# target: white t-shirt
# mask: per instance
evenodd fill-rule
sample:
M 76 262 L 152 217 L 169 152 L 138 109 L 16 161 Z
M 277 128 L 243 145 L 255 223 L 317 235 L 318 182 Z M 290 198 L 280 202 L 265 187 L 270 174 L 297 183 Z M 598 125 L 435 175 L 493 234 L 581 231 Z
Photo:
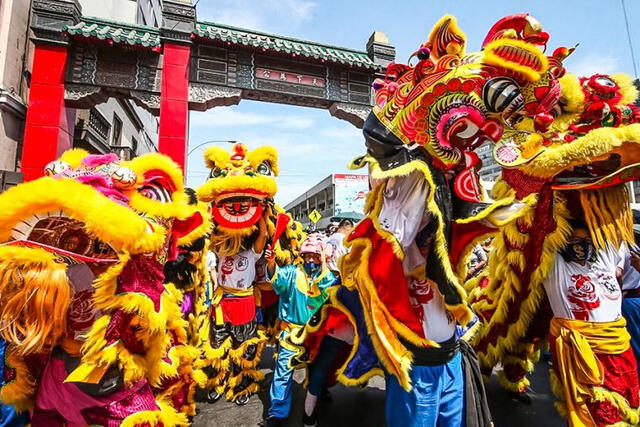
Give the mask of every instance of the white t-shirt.
M 429 192 L 429 188 L 422 172 L 416 171 L 407 176 L 390 178 L 387 182 L 383 197 L 384 201 L 378 219 L 381 226 L 384 230 L 393 234 L 403 248 L 404 252 L 403 266 L 406 273 L 427 262 L 420 252 L 415 240 L 420 230 L 424 228 L 432 218 L 426 209 L 426 202 Z
M 426 281 L 420 281 L 409 277 L 408 283 L 410 298 L 410 302 L 414 310 L 418 315 L 422 323 L 424 334 L 429 339 L 438 342 L 443 342 L 448 340 L 454 335 L 455 331 L 456 322 L 452 315 L 446 310 L 445 305 L 444 298 L 436 288 Z
M 595 322 L 609 322 L 621 318 L 621 309 L 622 293 L 616 277 L 616 271 L 622 260 L 618 252 L 610 247 L 605 250 L 597 250 L 592 261 L 586 261 L 584 266 L 576 262 L 566 262 L 560 253 L 556 253 L 552 269 L 544 283 L 544 287 L 548 297 L 554 316 L 562 318 Z
M 338 262 L 341 257 L 347 253 L 348 253 L 348 249 L 344 246 L 343 241 L 345 235 L 339 232 L 335 232 L 327 241 L 327 245 L 329 245 L 332 251 L 330 256 L 327 261 L 328 266 L 330 270 L 334 271 L 338 271 Z
M 256 263 L 262 254 L 257 254 L 252 248 L 231 256 L 222 256 L 218 264 L 218 277 L 219 285 L 224 287 L 243 290 L 251 288 L 253 284 L 256 274 Z
M 622 259 L 620 267 L 621 267 L 623 271 L 622 280 L 622 290 L 631 290 L 640 288 L 640 273 L 631 264 L 631 253 L 626 243 L 623 243 L 620 248 L 619 255 Z
M 67 313 L 67 327 L 69 335 L 74 339 L 80 341 L 84 341 L 86 336 L 93 324 L 103 313 L 93 305 L 93 299 L 95 291 L 94 287 L 92 286 L 95 276 L 91 269 L 84 263 L 69 266 L 67 273 L 71 287 L 71 299 Z
M 206 258 L 206 263 L 207 269 L 212 273 L 215 269 L 216 271 L 217 263 L 217 257 L 214 252 L 210 251 L 207 251 Z
M 425 264 L 426 260 L 415 241 L 418 233 L 433 219 L 426 209 L 426 202 L 429 191 L 429 187 L 421 171 L 416 171 L 405 177 L 395 177 L 388 180 L 384 193 L 384 202 L 379 215 L 379 221 L 383 229 L 393 234 L 404 249 L 403 269 L 406 274 Z M 411 304 L 422 323 L 424 333 L 427 338 L 437 342 L 443 342 L 449 340 L 455 333 L 455 318 L 446 310 L 443 296 L 427 282 L 422 282 L 407 276 L 407 284 L 409 291 Z

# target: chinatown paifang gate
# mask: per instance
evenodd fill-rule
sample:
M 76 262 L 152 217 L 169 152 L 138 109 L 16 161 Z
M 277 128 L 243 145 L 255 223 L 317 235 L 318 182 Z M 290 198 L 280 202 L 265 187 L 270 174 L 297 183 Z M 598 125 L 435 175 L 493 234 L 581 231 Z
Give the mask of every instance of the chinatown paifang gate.
M 76 108 L 87 109 L 112 97 L 132 99 L 135 103 L 159 116 L 159 152 L 169 155 L 185 169 L 189 110 L 203 111 L 213 107 L 238 104 L 242 98 L 326 109 L 334 116 L 361 128 L 372 104 L 371 83 L 395 57 L 395 51 L 382 33 L 374 32 L 363 51 L 342 48 L 205 22 L 197 22 L 195 7 L 187 1 L 163 0 L 163 28 L 130 25 L 82 16 L 81 8 L 75 0 L 34 0 L 32 8 L 32 26 L 35 48 L 22 156 L 22 168 L 25 181 L 41 177 L 44 166 L 72 146 Z

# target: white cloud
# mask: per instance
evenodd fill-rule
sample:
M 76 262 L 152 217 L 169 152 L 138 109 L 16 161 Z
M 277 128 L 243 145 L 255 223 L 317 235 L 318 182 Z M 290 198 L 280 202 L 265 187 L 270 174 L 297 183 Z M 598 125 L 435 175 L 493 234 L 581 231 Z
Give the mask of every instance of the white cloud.
M 608 54 L 590 54 L 588 55 L 579 57 L 576 61 L 572 61 L 570 56 L 566 62 L 566 67 L 568 71 L 580 77 L 588 77 L 595 74 L 612 74 L 618 71 L 619 67 L 619 59 Z
M 292 27 L 297 27 L 310 21 L 317 7 L 316 2 L 305 0 L 265 0 L 261 1 L 249 0 L 223 0 L 209 1 L 203 0 L 198 7 L 198 18 L 224 24 L 266 31 L 277 31 Z
M 323 136 L 336 140 L 347 140 L 362 139 L 362 130 L 350 125 L 349 126 L 339 127 L 326 128 L 321 130 L 320 133 Z
M 218 107 L 209 110 L 201 114 L 193 114 L 190 119 L 191 125 L 203 128 L 216 127 L 232 127 L 236 128 L 245 127 L 251 127 L 259 125 L 271 125 L 286 129 L 310 129 L 314 124 L 314 120 L 310 117 L 302 115 L 273 115 L 250 112 L 239 111 L 236 107 Z

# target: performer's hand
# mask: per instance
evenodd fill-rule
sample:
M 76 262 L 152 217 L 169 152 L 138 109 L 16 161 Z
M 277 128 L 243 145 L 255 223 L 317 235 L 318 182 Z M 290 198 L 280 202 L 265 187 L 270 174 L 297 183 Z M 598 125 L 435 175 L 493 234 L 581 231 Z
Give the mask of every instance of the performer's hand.
M 322 248 L 320 254 L 322 269 L 324 270 L 328 269 L 327 258 L 325 251 L 325 248 Z
M 275 259 L 275 252 L 271 244 L 269 244 L 265 250 L 264 255 L 265 259 L 268 261 L 276 260 Z
M 640 272 L 640 254 L 636 253 L 638 252 L 631 251 L 630 254 L 630 263 L 636 270 Z
M 275 252 L 271 244 L 269 244 L 266 248 L 264 254 L 264 256 L 267 261 L 267 269 L 269 276 L 273 276 L 275 272 L 275 268 L 276 264 L 275 259 Z
M 269 244 L 266 248 L 264 254 L 264 256 L 267 261 L 268 266 L 273 266 L 275 263 L 275 258 L 276 254 L 271 244 Z

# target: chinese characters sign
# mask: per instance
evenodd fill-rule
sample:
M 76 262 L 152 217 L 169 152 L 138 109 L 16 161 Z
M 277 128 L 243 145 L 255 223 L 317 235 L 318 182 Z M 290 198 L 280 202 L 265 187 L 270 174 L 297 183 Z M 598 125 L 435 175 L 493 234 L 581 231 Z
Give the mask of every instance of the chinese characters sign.
M 279 81 L 288 83 L 321 88 L 325 87 L 326 83 L 324 78 L 313 76 L 269 69 L 263 68 L 256 68 L 256 78 L 262 79 Z

